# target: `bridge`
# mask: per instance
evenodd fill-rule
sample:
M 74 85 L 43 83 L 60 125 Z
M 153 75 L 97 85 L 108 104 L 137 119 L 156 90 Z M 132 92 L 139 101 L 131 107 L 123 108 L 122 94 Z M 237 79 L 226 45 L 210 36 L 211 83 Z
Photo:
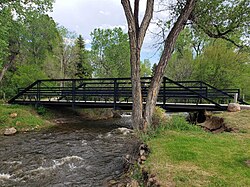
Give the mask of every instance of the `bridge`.
M 53 106 L 67 106 L 89 108 L 109 108 L 129 110 L 132 109 L 132 99 L 131 78 L 94 78 L 92 79 L 58 79 L 38 80 L 25 88 L 20 88 L 16 96 L 9 100 L 9 103 L 13 104 Z M 164 77 L 162 82 L 157 101 L 157 105 L 168 111 L 197 111 L 201 110 L 218 111 L 226 110 L 228 103 L 233 102 L 236 96 L 240 104 L 248 104 L 241 100 L 240 99 L 240 89 L 228 89 L 220 90 L 202 81 L 174 81 L 166 77 Z M 151 77 L 141 78 L 143 103 L 145 104 L 148 90 L 151 81 Z

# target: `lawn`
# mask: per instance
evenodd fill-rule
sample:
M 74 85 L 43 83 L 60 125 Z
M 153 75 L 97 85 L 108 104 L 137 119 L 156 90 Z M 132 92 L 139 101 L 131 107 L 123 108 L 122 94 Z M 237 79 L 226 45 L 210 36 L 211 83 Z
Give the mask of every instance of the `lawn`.
M 246 112 L 242 112 L 233 114 L 224 114 L 224 115 L 236 118 L 238 122 L 237 127 L 241 129 L 241 125 L 244 130 L 237 133 L 227 133 L 215 134 L 209 133 L 191 126 L 183 119 L 179 117 L 174 117 L 166 126 L 162 128 L 153 136 L 147 139 L 147 143 L 151 149 L 151 153 L 146 162 L 146 168 L 156 175 L 159 181 L 162 186 L 233 186 L 250 186 L 250 168 L 245 162 L 250 159 L 250 132 L 248 131 L 250 119 L 250 111 Z M 241 120 L 240 116 L 246 116 L 249 120 L 245 121 L 246 119 Z M 244 124 L 248 121 L 248 125 Z

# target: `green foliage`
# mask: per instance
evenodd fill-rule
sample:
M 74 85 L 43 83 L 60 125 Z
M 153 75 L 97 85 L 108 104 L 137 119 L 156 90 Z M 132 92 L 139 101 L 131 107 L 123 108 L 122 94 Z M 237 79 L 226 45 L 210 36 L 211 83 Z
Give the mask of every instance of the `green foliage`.
M 122 28 L 115 28 L 113 29 L 95 29 L 91 34 L 92 39 L 91 46 L 91 51 L 92 61 L 95 68 L 94 73 L 96 77 L 130 77 L 130 65 L 129 61 L 130 57 L 129 48 L 128 35 L 123 33 Z
M 201 131 L 203 130 L 199 127 L 195 125 L 191 124 L 187 122 L 184 116 L 180 116 L 176 115 L 175 117 L 174 115 L 164 127 L 164 129 L 174 130 L 179 131 Z
M 191 20 L 194 22 L 194 26 L 199 30 L 206 33 L 209 36 L 215 38 L 220 38 L 228 40 L 237 45 L 242 45 L 246 44 L 244 40 L 240 39 L 245 36 L 245 37 L 249 36 L 250 32 L 249 26 L 250 22 L 250 16 L 249 18 L 250 10 L 250 4 L 249 0 L 217 0 L 213 1 L 205 0 L 203 1 L 197 1 L 196 9 L 192 16 Z
M 45 127 L 49 125 L 50 126 L 51 124 L 47 123 L 49 122 L 45 120 L 38 116 L 35 110 L 31 107 L 26 106 L 10 105 L 0 105 L 0 129 L 1 133 L 5 128 L 11 127 L 15 127 L 18 130 L 22 131 L 33 130 Z M 12 114 L 15 113 L 18 115 L 15 117 L 11 117 L 11 113 Z
M 164 110 L 160 108 L 156 107 L 153 118 L 153 125 L 149 127 L 148 131 L 146 133 L 142 132 L 138 132 L 139 137 L 144 141 L 146 141 L 146 142 L 153 138 L 160 136 L 161 136 L 162 132 L 169 131 L 167 130 L 182 131 L 188 131 L 186 132 L 193 131 L 202 132 L 203 130 L 199 127 L 195 125 L 191 124 L 187 122 L 184 116 L 178 115 L 169 116 L 167 117 Z
M 19 66 L 17 70 L 16 70 L 14 74 L 12 72 L 8 72 L 2 85 L 2 90 L 6 95 L 7 98 L 10 98 L 16 94 L 18 88 L 22 88 L 26 87 L 35 81 L 39 79 L 46 79 L 47 77 L 38 65 L 32 64 L 34 65 L 27 65 Z
M 159 126 L 163 125 L 163 124 L 167 123 L 167 122 L 169 119 L 169 117 L 167 117 L 166 111 L 163 109 L 157 106 L 156 106 L 154 110 L 154 112 L 152 118 L 152 126 L 154 129 L 158 127 Z
M 80 34 L 76 41 L 77 55 L 76 69 L 76 73 L 75 75 L 79 78 L 91 78 L 92 76 L 92 71 L 93 71 L 89 60 L 88 58 L 88 54 L 86 50 L 85 49 L 85 44 L 84 40 Z
M 140 67 L 141 65 L 140 70 L 140 76 L 143 77 L 150 77 L 152 73 L 151 70 L 151 65 L 149 60 L 147 59 L 145 59 L 142 63 L 141 61 Z
M 56 27 L 56 23 L 47 15 L 42 15 L 36 12 L 30 12 L 30 13 L 24 21 L 24 35 L 23 35 L 21 43 L 22 51 L 21 56 L 22 54 L 22 61 L 30 63 L 41 64 L 44 62 L 48 54 L 53 52 L 53 47 L 54 47 L 58 37 L 59 37 L 59 34 Z M 43 26 L 46 25 L 46 27 Z
M 155 76 L 154 75 L 156 71 L 157 65 L 158 64 L 154 63 L 151 70 L 152 74 L 151 72 L 151 76 Z
M 47 111 L 45 107 L 42 106 L 38 106 L 36 109 L 36 111 L 38 114 L 43 116 L 46 115 Z
M 201 55 L 197 58 L 196 63 L 196 67 L 195 78 L 206 82 L 211 84 L 216 87 L 223 88 L 238 87 L 239 85 L 237 84 L 242 77 L 243 67 L 247 61 L 246 54 L 240 52 L 235 50 L 235 48 L 220 40 L 218 40 L 211 44 L 206 47 Z

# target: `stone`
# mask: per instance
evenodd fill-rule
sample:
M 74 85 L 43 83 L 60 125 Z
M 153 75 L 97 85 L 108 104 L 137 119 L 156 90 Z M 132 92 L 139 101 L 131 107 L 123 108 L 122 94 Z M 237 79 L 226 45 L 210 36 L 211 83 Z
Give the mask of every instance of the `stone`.
M 5 129 L 4 135 L 9 136 L 13 135 L 17 133 L 17 130 L 13 127 Z
M 17 113 L 11 113 L 10 116 L 12 118 L 16 118 L 17 117 Z
M 140 158 L 143 162 L 144 160 L 145 162 L 146 158 L 145 156 L 141 156 Z
M 130 155 L 127 154 L 125 157 L 128 161 L 130 159 Z
M 132 134 L 133 132 L 133 130 L 126 128 L 121 127 L 123 128 L 118 128 L 117 131 L 124 135 Z
M 140 186 L 138 182 L 136 180 L 132 180 L 130 185 L 128 186 L 135 187 L 139 187 Z
M 140 156 L 145 155 L 145 150 L 140 150 Z
M 236 103 L 229 103 L 227 110 L 230 112 L 237 112 L 241 110 L 241 108 L 240 104 Z

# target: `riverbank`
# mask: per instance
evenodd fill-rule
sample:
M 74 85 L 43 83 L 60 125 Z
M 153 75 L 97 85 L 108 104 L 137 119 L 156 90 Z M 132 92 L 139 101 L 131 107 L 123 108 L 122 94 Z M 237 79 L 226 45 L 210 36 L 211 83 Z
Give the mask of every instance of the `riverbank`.
M 53 126 L 55 124 L 47 119 L 49 119 L 49 115 L 47 115 L 47 117 L 40 115 L 39 114 L 40 111 L 42 114 L 44 109 L 41 108 L 36 110 L 35 108 L 28 106 L 13 105 L 1 104 L 0 107 L 0 134 L 4 133 L 5 129 L 10 128 L 15 128 L 17 131 L 22 132 L 37 130 L 45 128 L 49 128 Z
M 113 118 L 120 118 L 119 112 L 115 112 L 111 109 L 77 109 L 73 110 L 72 108 L 61 108 L 63 107 L 48 108 L 40 107 L 36 108 L 32 106 L 10 105 L 3 103 L 0 106 L 0 134 L 4 134 L 5 130 L 11 128 L 15 128 L 19 132 L 36 131 L 50 128 L 55 127 L 62 124 L 69 123 L 78 123 L 84 120 L 92 120 L 90 121 L 99 120 L 105 120 Z
M 151 152 L 144 165 L 143 169 L 156 176 L 154 177 L 161 186 L 245 186 L 250 186 L 250 111 L 242 111 L 240 112 L 230 113 L 226 112 L 215 115 L 223 118 L 227 126 L 231 128 L 237 129 L 237 131 L 220 133 L 215 134 L 210 132 L 205 132 L 202 128 L 188 124 L 184 118 L 177 116 L 173 117 L 168 123 L 163 125 L 157 130 L 149 136 L 142 137 L 151 150 Z

